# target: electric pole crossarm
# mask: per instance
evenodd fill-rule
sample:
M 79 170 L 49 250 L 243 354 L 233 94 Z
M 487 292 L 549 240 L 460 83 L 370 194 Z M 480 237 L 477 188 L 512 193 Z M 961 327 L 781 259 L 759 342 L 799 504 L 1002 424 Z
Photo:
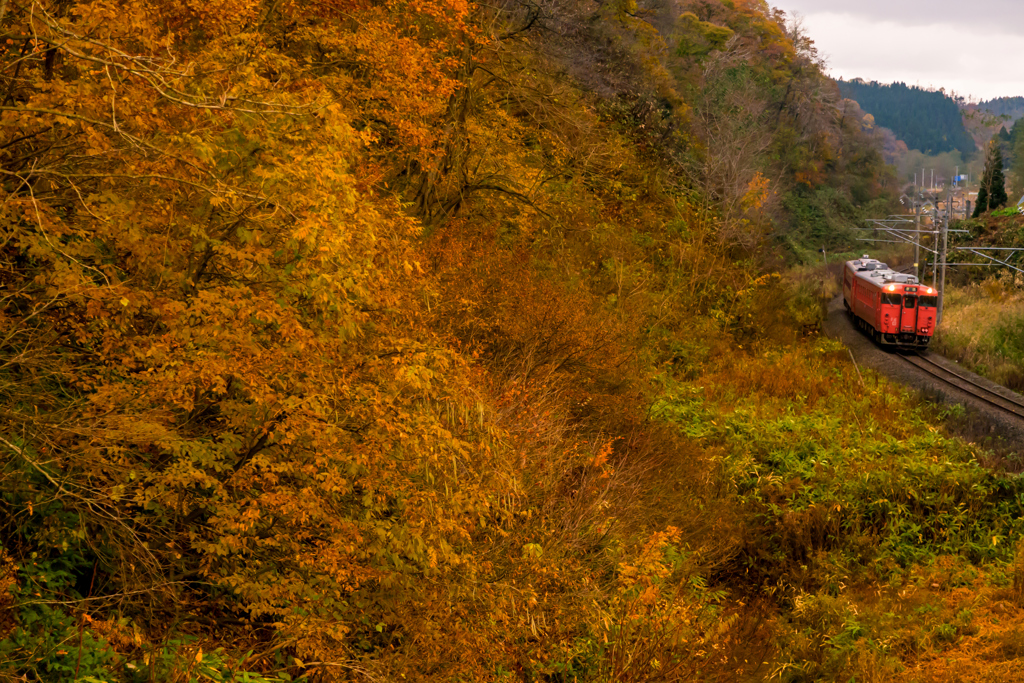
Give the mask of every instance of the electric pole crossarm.
M 866 229 L 880 229 L 884 230 L 910 234 L 918 233 L 927 234 L 939 234 L 939 231 L 931 230 L 921 230 L 902 228 L 898 228 L 882 226 L 878 228 L 863 228 Z
M 984 251 L 992 250 L 997 251 L 1017 251 L 1024 252 L 1024 248 L 1020 247 L 995 247 L 977 246 L 972 247 L 955 247 L 953 248 L 960 249 L 981 250 Z
M 1024 270 L 1018 267 L 984 253 L 975 248 L 965 247 L 957 247 L 957 249 L 967 251 L 983 258 L 988 259 L 1018 272 L 1024 273 Z
M 915 241 L 898 235 L 891 235 L 897 237 L 900 243 L 917 245 Z M 926 251 L 934 255 L 938 253 L 937 249 L 930 248 L 920 244 L 920 250 Z
M 903 240 L 888 240 L 865 238 L 856 238 L 855 241 L 862 241 L 876 243 L 908 244 L 913 244 L 913 241 Z M 934 250 L 928 249 L 927 250 L 933 253 L 937 253 Z M 922 249 L 926 249 L 923 246 Z
M 880 228 L 885 234 L 885 236 L 897 238 L 894 240 L 884 240 L 868 238 L 858 238 L 857 241 L 867 241 L 881 243 L 892 243 L 917 244 L 916 241 L 902 234 L 905 231 L 885 228 Z M 934 254 L 938 252 L 922 245 L 919 248 Z M 930 232 L 928 231 L 920 231 L 923 232 Z

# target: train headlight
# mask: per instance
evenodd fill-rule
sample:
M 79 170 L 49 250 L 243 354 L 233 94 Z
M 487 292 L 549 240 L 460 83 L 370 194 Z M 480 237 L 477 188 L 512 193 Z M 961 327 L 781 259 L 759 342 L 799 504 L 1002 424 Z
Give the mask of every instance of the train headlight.
M 894 292 L 896 288 L 895 285 L 890 285 L 886 288 L 891 292 Z

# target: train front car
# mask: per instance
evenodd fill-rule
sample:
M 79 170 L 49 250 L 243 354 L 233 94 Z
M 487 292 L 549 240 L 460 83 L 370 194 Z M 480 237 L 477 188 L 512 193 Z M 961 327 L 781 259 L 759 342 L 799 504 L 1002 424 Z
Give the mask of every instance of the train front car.
M 906 348 L 925 348 L 934 334 L 938 294 L 935 289 L 919 283 L 915 276 L 895 272 L 885 264 L 865 256 L 860 259 L 845 262 L 843 278 L 844 304 L 855 321 L 881 344 Z

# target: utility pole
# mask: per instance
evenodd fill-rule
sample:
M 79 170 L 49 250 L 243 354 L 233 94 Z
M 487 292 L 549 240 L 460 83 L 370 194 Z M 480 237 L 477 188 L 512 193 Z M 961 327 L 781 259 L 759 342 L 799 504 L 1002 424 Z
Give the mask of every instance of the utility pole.
M 920 200 L 915 186 L 914 201 L 915 213 L 914 266 L 915 270 L 913 275 L 920 280 L 920 266 L 919 262 L 920 258 L 921 212 Z
M 939 250 L 938 219 L 938 198 L 934 193 L 931 197 L 932 205 L 932 235 L 933 257 L 932 287 L 937 289 L 938 277 Z
M 947 255 L 947 243 L 951 196 L 951 192 L 948 192 L 946 210 L 942 230 L 942 241 L 941 254 L 940 258 L 942 263 L 941 277 L 938 289 L 938 301 L 936 323 L 936 327 L 941 323 L 943 308 L 943 299 L 944 295 Z

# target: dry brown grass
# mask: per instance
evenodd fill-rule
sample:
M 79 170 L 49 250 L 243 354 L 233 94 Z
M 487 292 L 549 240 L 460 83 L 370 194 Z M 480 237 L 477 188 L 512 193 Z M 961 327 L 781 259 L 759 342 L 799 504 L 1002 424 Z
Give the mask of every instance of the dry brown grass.
M 1024 293 L 1010 283 L 995 278 L 964 288 L 948 288 L 945 294 L 943 318 L 932 347 L 940 353 L 960 362 L 970 369 L 1008 387 L 1018 390 L 1024 388 L 1024 371 L 1018 358 L 1012 357 L 1012 351 L 995 337 L 997 330 L 1011 321 L 1024 320 Z
M 6 638 L 15 626 L 14 615 L 11 609 L 14 603 L 14 593 L 17 588 L 17 567 L 12 559 L 2 547 L 0 547 L 0 639 Z

